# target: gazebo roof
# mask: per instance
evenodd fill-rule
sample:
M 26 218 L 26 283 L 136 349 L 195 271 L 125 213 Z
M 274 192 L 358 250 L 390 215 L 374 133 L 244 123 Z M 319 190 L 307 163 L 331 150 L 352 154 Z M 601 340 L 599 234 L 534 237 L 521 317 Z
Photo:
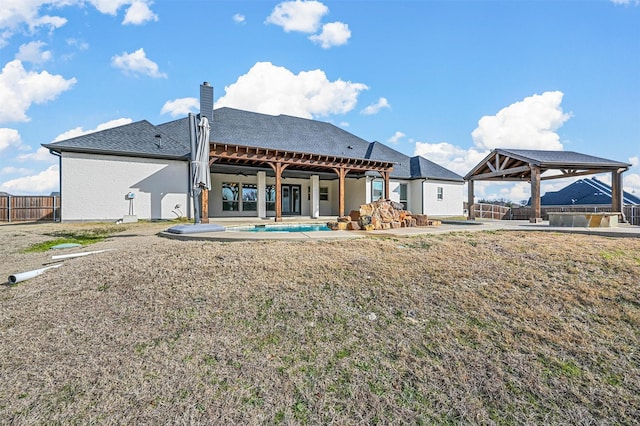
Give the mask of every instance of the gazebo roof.
M 626 170 L 632 165 L 624 163 L 570 151 L 527 150 L 517 149 L 495 149 L 465 176 L 465 180 L 529 181 L 531 179 L 532 167 L 539 167 L 541 175 L 550 170 L 555 170 L 561 173 L 541 177 L 542 180 L 594 174 L 622 169 Z

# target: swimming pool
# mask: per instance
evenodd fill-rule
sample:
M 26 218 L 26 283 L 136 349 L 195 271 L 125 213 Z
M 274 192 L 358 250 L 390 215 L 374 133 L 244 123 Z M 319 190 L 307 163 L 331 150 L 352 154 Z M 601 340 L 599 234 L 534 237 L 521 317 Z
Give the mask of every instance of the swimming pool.
M 258 225 L 235 227 L 228 227 L 226 231 L 247 232 L 304 232 L 327 231 L 331 231 L 325 224 L 282 224 L 278 225 Z

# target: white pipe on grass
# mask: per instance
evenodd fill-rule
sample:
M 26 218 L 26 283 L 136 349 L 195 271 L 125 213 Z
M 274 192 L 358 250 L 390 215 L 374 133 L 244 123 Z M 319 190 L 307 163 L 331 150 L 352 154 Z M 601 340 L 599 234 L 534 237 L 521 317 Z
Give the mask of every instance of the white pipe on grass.
M 14 284 L 33 278 L 45 272 L 46 270 L 59 267 L 63 264 L 59 264 L 21 273 L 13 274 L 8 277 L 9 283 Z
M 106 250 L 101 250 L 86 252 L 71 254 L 58 255 L 54 255 L 52 256 L 52 260 L 58 260 L 85 256 L 114 250 L 116 249 L 104 249 Z

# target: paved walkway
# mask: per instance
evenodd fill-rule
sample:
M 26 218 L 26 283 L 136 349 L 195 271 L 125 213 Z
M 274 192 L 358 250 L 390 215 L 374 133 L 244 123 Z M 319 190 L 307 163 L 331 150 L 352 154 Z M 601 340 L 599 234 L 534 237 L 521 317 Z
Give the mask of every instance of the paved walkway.
M 303 232 L 246 232 L 229 230 L 221 232 L 208 232 L 189 234 L 175 234 L 164 231 L 159 234 L 164 237 L 183 240 L 239 241 L 254 240 L 321 240 L 355 238 L 372 237 L 390 237 L 397 238 L 428 234 L 438 234 L 454 232 L 470 232 L 504 230 L 525 231 L 541 231 L 585 234 L 612 237 L 630 237 L 640 238 L 640 226 L 621 224 L 614 228 L 558 227 L 550 227 L 548 221 L 540 223 L 531 223 L 524 221 L 479 220 L 471 222 L 446 222 L 439 226 L 427 227 L 402 228 L 376 231 L 325 231 Z M 258 224 L 263 225 L 276 224 L 271 221 L 263 221 L 247 219 L 211 219 L 211 222 L 229 228 Z M 283 223 L 325 223 L 336 218 L 308 219 L 299 218 L 292 220 L 288 220 Z

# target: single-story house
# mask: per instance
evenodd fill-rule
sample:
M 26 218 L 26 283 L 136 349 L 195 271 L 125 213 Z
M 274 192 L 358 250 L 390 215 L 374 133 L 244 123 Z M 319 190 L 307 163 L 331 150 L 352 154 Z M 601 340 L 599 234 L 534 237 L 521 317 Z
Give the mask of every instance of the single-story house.
M 612 199 L 612 187 L 594 177 L 587 179 L 580 179 L 557 191 L 547 191 L 541 198 L 541 205 L 545 207 L 587 206 L 611 205 Z M 622 201 L 622 205 L 640 205 L 640 197 L 634 195 L 623 190 Z M 532 202 L 529 198 L 528 205 Z
M 224 107 L 213 110 L 213 88 L 205 82 L 200 88 L 200 115 L 208 118 L 210 125 L 209 149 L 211 189 L 205 193 L 202 209 L 206 218 L 238 217 L 279 218 L 283 216 L 321 217 L 347 214 L 361 205 L 381 198 L 390 199 L 401 203 L 414 213 L 444 216 L 463 215 L 463 177 L 420 156 L 409 157 L 377 141 L 368 142 L 330 123 L 284 115 L 274 116 Z M 192 217 L 194 209 L 191 200 L 191 158 L 194 120 L 190 116 L 155 126 L 145 120 L 61 141 L 42 145 L 59 157 L 62 221 L 99 220 L 116 220 L 131 213 L 142 219 L 171 219 L 180 216 Z

